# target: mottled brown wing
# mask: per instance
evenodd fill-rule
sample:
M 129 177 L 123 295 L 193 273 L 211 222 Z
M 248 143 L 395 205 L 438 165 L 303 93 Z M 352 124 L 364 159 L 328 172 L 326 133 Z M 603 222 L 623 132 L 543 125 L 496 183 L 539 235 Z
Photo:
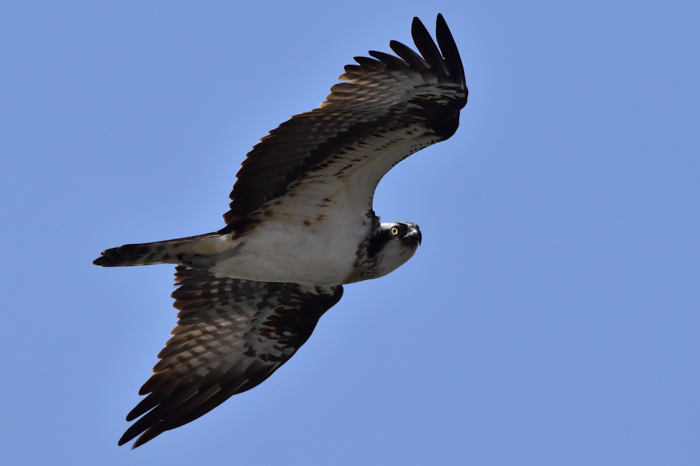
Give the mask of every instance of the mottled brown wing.
M 319 171 L 329 166 L 332 158 L 341 152 L 352 153 L 323 173 L 323 184 L 333 183 L 333 177 L 364 164 L 370 168 L 358 167 L 358 179 L 369 179 L 360 189 L 367 191 L 359 199 L 371 201 L 377 183 L 392 166 L 415 151 L 450 137 L 458 127 L 460 110 L 466 105 L 468 92 L 461 60 L 453 38 L 442 16 L 438 14 L 437 33 L 438 47 L 418 18 L 413 20 L 412 35 L 420 54 L 394 40 L 389 44 L 398 57 L 379 52 L 369 52 L 374 58 L 356 57 L 357 65 L 348 65 L 339 79 L 344 82 L 335 85 L 320 108 L 295 116 L 275 129 L 249 152 L 238 173 L 231 195 L 230 209 L 224 216 L 227 226 L 220 233 L 228 232 L 267 202 L 283 196 L 304 183 L 309 172 L 316 171 L 313 183 L 319 181 Z M 316 201 L 308 200 L 309 205 L 321 204 L 326 189 L 320 191 L 306 190 L 305 196 L 320 196 Z M 381 152 L 383 147 L 392 149 Z
M 160 360 L 154 368 L 154 373 L 138 392 L 147 396 L 127 415 L 127 422 L 142 416 L 125 433 L 119 441 L 119 446 L 140 435 L 132 447 L 137 447 L 166 431 L 183 425 L 205 414 L 233 395 L 246 391 L 261 383 L 290 358 L 309 338 L 322 314 L 338 302 L 342 295 L 342 286 L 313 287 L 289 283 L 269 283 L 226 278 L 217 278 L 207 272 L 178 266 L 175 275 L 178 288 L 172 295 L 175 300 L 174 307 L 180 310 L 178 325 L 171 333 L 172 337 L 158 356 Z

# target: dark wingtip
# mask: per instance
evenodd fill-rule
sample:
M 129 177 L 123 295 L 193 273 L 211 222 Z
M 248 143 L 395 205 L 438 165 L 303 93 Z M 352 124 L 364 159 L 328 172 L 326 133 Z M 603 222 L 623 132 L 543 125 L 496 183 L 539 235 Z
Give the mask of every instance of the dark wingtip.
M 427 30 L 420 19 L 416 16 L 414 16 L 412 23 L 412 31 L 417 28 L 422 28 Z
M 133 450 L 155 438 L 163 432 L 162 430 L 152 427 L 144 432 L 142 435 L 140 435 L 132 445 L 131 449 Z
M 126 433 L 119 439 L 118 444 L 118 446 L 122 446 L 127 443 L 131 440 L 130 438 L 126 438 Z M 132 448 L 133 450 L 133 447 Z
M 118 442 L 118 446 L 122 446 L 127 443 L 136 438 L 131 447 L 132 450 L 137 448 L 153 439 L 165 431 L 156 424 L 147 429 L 139 428 L 133 429 L 138 424 L 133 424 L 123 435 Z
M 140 429 L 134 424 L 127 429 L 121 437 L 118 442 L 118 446 L 122 446 L 135 438 L 140 434 L 141 434 L 144 429 Z M 136 448 L 136 445 L 132 445 L 132 449 Z
M 391 49 L 401 58 L 406 61 L 409 65 L 421 71 L 429 68 L 429 64 L 417 53 L 410 48 L 400 42 L 393 40 L 389 42 Z
M 466 88 L 466 83 L 462 61 L 455 41 L 447 24 L 442 14 L 438 14 L 436 24 L 436 38 L 446 64 L 449 69 L 450 75 L 459 77 L 461 81 L 462 86 Z
M 440 73 L 449 74 L 449 71 L 440 51 L 426 28 L 419 18 L 414 17 L 412 24 L 411 32 L 415 44 L 419 51 L 423 56 L 426 62 L 430 63 L 430 66 Z

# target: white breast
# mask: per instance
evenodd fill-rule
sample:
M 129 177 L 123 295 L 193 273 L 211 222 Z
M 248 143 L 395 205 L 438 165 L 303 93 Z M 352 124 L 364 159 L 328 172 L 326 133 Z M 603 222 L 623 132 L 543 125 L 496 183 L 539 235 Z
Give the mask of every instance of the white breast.
M 259 221 L 250 232 L 235 240 L 226 239 L 231 244 L 224 249 L 238 247 L 236 254 L 217 263 L 210 271 L 218 276 L 275 282 L 290 282 L 314 285 L 340 285 L 350 273 L 357 257 L 358 246 L 372 233 L 373 219 L 367 216 L 369 206 L 344 201 L 345 192 L 329 192 L 319 196 L 319 186 L 312 195 L 303 190 L 274 201 L 252 216 Z M 363 209 L 351 213 L 338 208 L 342 205 L 357 205 Z M 318 205 L 318 197 L 325 200 Z

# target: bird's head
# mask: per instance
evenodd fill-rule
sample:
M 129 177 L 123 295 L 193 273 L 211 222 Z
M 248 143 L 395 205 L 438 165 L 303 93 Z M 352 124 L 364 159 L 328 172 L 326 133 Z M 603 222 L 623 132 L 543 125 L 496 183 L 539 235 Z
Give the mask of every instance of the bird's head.
M 392 272 L 405 263 L 413 256 L 421 242 L 422 236 L 419 228 L 416 224 L 408 222 L 394 222 L 390 223 L 381 223 L 374 237 L 370 239 L 371 245 L 368 252 L 370 256 L 374 256 L 374 273 L 372 278 L 377 278 Z

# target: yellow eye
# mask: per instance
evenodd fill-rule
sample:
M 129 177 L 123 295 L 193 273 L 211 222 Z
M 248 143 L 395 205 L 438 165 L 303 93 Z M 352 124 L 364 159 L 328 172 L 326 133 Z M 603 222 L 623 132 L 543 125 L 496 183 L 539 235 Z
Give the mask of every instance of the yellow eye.
M 399 234 L 399 229 L 396 227 L 392 227 L 390 230 L 390 234 L 393 236 L 398 236 Z

